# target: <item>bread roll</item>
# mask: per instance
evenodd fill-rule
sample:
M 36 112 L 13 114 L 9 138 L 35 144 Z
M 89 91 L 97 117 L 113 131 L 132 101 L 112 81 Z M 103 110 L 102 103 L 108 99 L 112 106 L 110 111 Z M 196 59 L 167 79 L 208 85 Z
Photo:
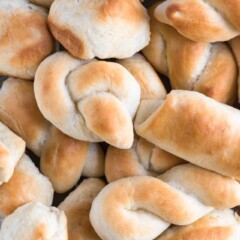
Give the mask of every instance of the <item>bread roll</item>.
M 172 27 L 159 22 L 154 18 L 153 13 L 156 5 L 149 9 L 149 13 L 151 18 L 151 39 L 149 45 L 143 49 L 143 53 L 148 60 L 159 72 L 168 76 L 170 80 L 171 87 L 175 89 L 192 90 L 200 92 L 218 101 L 232 105 L 237 97 L 237 79 L 238 71 L 236 62 L 230 48 L 224 43 L 210 43 L 196 42 L 189 40 L 180 34 Z
M 49 26 L 52 33 L 57 40 L 74 56 L 83 59 L 90 59 L 97 57 L 102 59 L 109 58 L 126 58 L 131 56 L 140 50 L 148 44 L 150 36 L 149 25 L 149 20 L 147 12 L 140 2 L 139 0 L 134 0 L 130 1 L 126 0 L 97 0 L 89 1 L 81 0 L 77 1 L 73 0 L 55 0 L 51 6 L 48 19 Z
M 133 56 L 129 58 L 120 60 L 117 60 L 117 64 L 118 63 L 125 67 L 134 77 L 137 81 L 140 86 L 141 90 L 141 100 L 144 99 L 165 99 L 166 97 L 166 90 L 160 78 L 154 69 L 150 64 L 145 58 L 145 57 L 138 53 Z
M 157 7 L 155 12 L 155 16 L 158 20 L 162 22 L 170 25 L 177 29 L 177 31 L 186 37 L 194 41 L 205 42 L 210 42 L 225 41 L 233 38 L 236 36 L 240 35 L 240 21 L 238 15 L 240 8 L 240 1 L 231 1 L 231 2 L 223 0 L 167 0 L 162 3 Z
M 176 90 L 170 92 L 165 101 L 157 104 L 143 101 L 138 111 L 135 121 L 135 129 L 138 135 L 139 135 L 161 148 L 175 155 L 195 164 L 227 176 L 240 179 L 240 150 L 238 146 L 240 141 L 240 111 L 231 107 L 220 103 L 199 93 L 190 91 Z
M 64 133 L 76 139 L 93 142 L 105 141 L 110 144 L 119 148 L 130 148 L 133 142 L 133 130 L 132 121 L 140 101 L 140 88 L 134 77 L 123 67 L 119 64 L 113 62 L 77 60 L 65 52 L 58 52 L 43 61 L 38 69 L 34 83 L 34 91 L 38 106 L 44 117 L 51 122 Z
M 47 240 L 67 240 L 67 221 L 64 212 L 54 207 L 48 207 L 40 203 L 36 202 L 32 202 L 20 207 L 13 213 L 4 220 L 0 233 L 0 240 L 20 240 L 18 239 L 26 240 L 38 240 L 42 239 Z
M 96 233 L 92 227 L 89 218 L 89 214 L 93 200 L 106 184 L 101 179 L 88 178 L 81 183 L 58 207 L 65 212 L 67 218 L 68 224 L 68 236 L 69 240 L 100 240 L 100 237 Z
M 43 176 L 27 155 L 24 155 L 18 163 L 16 167 L 13 175 L 9 182 L 5 183 L 0 186 L 0 216 L 4 217 L 9 215 L 16 209 L 21 206 L 29 202 L 35 201 L 41 202 L 49 207 L 52 203 L 53 197 L 53 189 L 52 185 L 47 177 Z
M 49 8 L 53 2 L 55 0 L 31 0 L 32 3 L 45 7 Z
M 64 134 L 59 130 L 57 129 L 44 118 L 38 108 L 34 95 L 32 82 L 19 79 L 9 78 L 4 82 L 0 92 L 0 119 L 9 127 L 26 141 L 29 148 L 37 155 L 41 158 L 40 167 L 42 172 L 47 176 L 48 176 L 53 185 L 56 192 L 64 192 L 72 188 L 78 182 L 83 170 L 84 176 L 97 177 L 104 176 L 104 157 L 100 146 L 94 143 L 89 143 L 74 139 Z
M 215 208 L 220 209 L 226 209 L 231 208 L 240 204 L 240 184 L 235 180 L 229 178 L 190 164 L 184 164 L 173 168 L 159 177 L 160 179 L 149 176 L 139 176 L 120 179 L 107 185 L 98 195 L 94 200 L 92 206 L 90 213 L 90 220 L 95 230 L 100 237 L 105 240 L 118 240 L 127 239 L 138 240 L 153 239 L 160 235 L 171 223 L 177 225 L 187 225 L 192 223 L 209 213 Z
M 140 175 L 152 176 L 156 176 L 168 170 L 177 165 L 185 163 L 185 161 L 159 148 L 147 141 L 141 138 L 136 138 L 133 145 L 131 149 L 123 150 L 125 149 L 120 149 L 110 146 L 108 147 L 105 160 L 105 174 L 108 182 L 111 182 L 121 178 Z
M 0 121 L 0 185 L 4 182 L 8 182 L 11 177 L 12 177 L 14 170 L 15 167 L 25 151 L 25 147 L 26 145 L 24 140 L 15 134 L 3 124 Z
M 33 80 L 37 68 L 41 61 L 53 51 L 53 40 L 47 26 L 47 11 L 42 8 L 32 4 L 27 0 L 12 0 L 10 1 L 0 0 L 0 57 L 1 61 L 0 70 L 0 75 L 5 75 L 18 77 L 26 79 Z
M 240 235 L 240 220 L 236 213 L 235 215 L 233 210 L 215 210 L 201 219 L 192 224 L 188 226 L 180 227 L 175 226 L 171 227 L 165 231 L 162 235 L 155 239 L 157 240 L 188 240 L 186 239 L 193 240 L 232 240 L 239 239 Z

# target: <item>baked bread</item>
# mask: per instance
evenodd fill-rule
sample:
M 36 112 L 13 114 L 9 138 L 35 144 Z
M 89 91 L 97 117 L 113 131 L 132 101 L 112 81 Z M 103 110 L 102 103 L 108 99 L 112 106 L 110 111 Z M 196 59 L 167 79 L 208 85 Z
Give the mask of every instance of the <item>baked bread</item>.
M 236 36 L 240 35 L 240 22 L 239 18 L 240 6 L 240 1 L 232 1 L 218 0 L 219 1 L 211 0 L 167 0 L 162 3 L 157 7 L 155 12 L 155 16 L 158 20 L 162 22 L 170 25 L 177 29 L 177 31 L 186 37 L 194 41 L 205 42 L 210 42 L 225 41 L 233 38 Z
M 152 176 L 156 176 L 168 170 L 177 165 L 185 163 L 185 161 L 176 156 L 161 149 L 152 144 L 144 139 L 140 138 L 136 138 L 133 145 L 130 150 L 120 149 L 110 146 L 108 147 L 105 160 L 105 173 L 108 183 L 124 177 L 136 176 L 141 175 Z
M 40 166 L 41 170 L 51 181 L 56 192 L 64 192 L 72 188 L 77 182 L 82 174 L 92 177 L 99 177 L 104 175 L 104 157 L 100 146 L 94 143 L 89 143 L 74 139 L 64 134 L 59 130 L 57 129 L 44 118 L 38 108 L 34 95 L 33 86 L 32 82 L 19 79 L 9 78 L 4 82 L 0 92 L 0 119 L 10 128 L 25 140 L 26 140 L 28 148 L 41 158 Z
M 15 167 L 25 151 L 25 147 L 26 145 L 24 140 L 15 134 L 2 123 L 0 121 L 0 185 L 4 182 L 8 182 L 11 177 L 12 177 L 14 170 Z
M 65 212 L 67 218 L 68 226 L 68 240 L 101 240 L 92 227 L 89 218 L 89 214 L 93 200 L 102 189 L 106 185 L 103 180 L 98 179 L 94 178 L 88 178 L 81 183 L 58 207 Z
M 140 50 L 148 44 L 150 37 L 149 24 L 149 20 L 146 9 L 142 5 L 139 0 L 134 0 L 130 1 L 126 0 L 100 0 L 89 1 L 81 0 L 77 1 L 73 0 L 55 0 L 51 6 L 48 19 L 50 29 L 54 37 L 74 56 L 83 59 L 90 59 L 97 57 L 102 59 L 109 58 L 126 58 L 131 56 Z
M 27 0 L 12 0 L 10 1 L 0 0 L 0 57 L 1 61 L 0 68 L 0 74 L 5 75 L 18 77 L 33 80 L 37 67 L 43 59 L 53 51 L 53 40 L 47 26 L 47 11 L 42 8 L 32 4 Z
M 171 223 L 177 225 L 187 225 L 192 223 L 209 213 L 215 208 L 220 209 L 227 209 L 239 205 L 240 201 L 240 184 L 235 180 L 220 175 L 202 168 L 189 164 L 184 164 L 173 168 L 159 177 L 160 179 L 149 176 L 138 176 L 120 179 L 109 184 L 102 190 L 94 200 L 92 206 L 90 213 L 90 220 L 95 230 L 100 237 L 105 240 L 117 240 L 130 239 L 134 240 L 153 239 L 160 235 Z
M 193 240 L 234 240 L 240 238 L 240 217 L 235 214 L 233 210 L 215 210 L 201 219 L 192 224 L 188 226 L 180 227 L 175 226 L 171 227 L 165 231 L 162 235 L 155 239 L 157 240 L 188 240 L 186 239 Z
M 157 73 L 147 60 L 142 55 L 137 53 L 133 56 L 129 58 L 115 61 L 125 67 L 134 77 L 137 81 L 140 86 L 141 90 L 141 99 L 165 99 L 167 93 L 165 88 L 160 78 Z
M 150 63 L 161 73 L 169 77 L 171 86 L 174 89 L 192 90 L 200 92 L 218 101 L 229 104 L 231 105 L 237 97 L 237 79 L 238 71 L 236 62 L 230 48 L 224 43 L 210 43 L 196 42 L 189 40 L 180 34 L 172 27 L 159 22 L 154 18 L 153 13 L 156 6 L 155 5 L 149 9 L 149 14 L 151 18 L 151 39 L 149 45 L 143 49 L 143 53 Z
M 37 71 L 34 83 L 34 91 L 38 106 L 44 117 L 51 122 L 64 133 L 76 139 L 93 142 L 105 141 L 111 145 L 121 148 L 130 148 L 133 142 L 133 130 L 132 121 L 140 101 L 140 88 L 134 77 L 123 67 L 119 64 L 111 62 L 78 60 L 74 58 L 65 52 L 60 52 L 52 55 L 44 60 L 39 67 Z
M 40 203 L 36 202 L 32 202 L 20 207 L 12 214 L 5 219 L 2 225 L 0 233 L 0 240 L 18 240 L 20 239 L 25 240 L 38 240 L 42 239 L 47 240 L 67 240 L 67 221 L 64 212 L 54 207 L 48 207 Z
M 31 0 L 31 2 L 37 5 L 44 6 L 42 7 L 50 8 L 50 7 L 54 0 Z
M 13 175 L 9 182 L 5 183 L 0 186 L 0 216 L 3 217 L 7 216 L 13 212 L 17 208 L 29 202 L 35 201 L 34 202 L 38 201 L 48 206 L 52 205 L 53 195 L 53 189 L 52 185 L 47 177 L 43 176 L 27 155 L 24 155 L 18 163 L 16 167 Z
M 157 146 L 175 155 L 195 164 L 227 176 L 240 179 L 240 161 L 239 163 L 240 153 L 238 145 L 240 138 L 240 111 L 224 104 L 220 103 L 197 92 L 180 90 L 172 90 L 165 101 L 159 102 L 143 101 L 139 108 L 138 113 L 135 119 L 135 129 L 137 134 L 151 142 Z

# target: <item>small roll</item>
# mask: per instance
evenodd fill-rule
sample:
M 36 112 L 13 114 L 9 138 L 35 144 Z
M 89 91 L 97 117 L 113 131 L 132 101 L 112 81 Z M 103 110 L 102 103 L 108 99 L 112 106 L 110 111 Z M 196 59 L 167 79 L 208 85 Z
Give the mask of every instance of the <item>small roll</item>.
M 18 163 L 16 167 L 13 175 L 9 182 L 5 183 L 0 186 L 0 215 L 3 217 L 7 216 L 13 212 L 17 208 L 29 202 L 40 202 L 48 206 L 52 205 L 53 197 L 53 193 L 54 193 L 52 185 L 48 178 L 41 174 L 38 169 L 27 155 L 24 155 Z
M 34 83 L 20 79 L 10 78 L 4 82 L 0 92 L 0 119 L 10 128 L 25 140 L 29 149 L 30 149 L 41 158 L 40 164 L 40 168 L 44 175 L 48 176 L 53 185 L 55 191 L 61 193 L 69 190 L 76 184 L 82 174 L 88 177 L 100 177 L 104 175 L 104 155 L 102 150 L 98 144 L 93 143 L 89 143 L 74 139 L 66 135 L 56 128 L 45 119 L 39 110 L 34 96 L 33 85 Z
M 117 60 L 117 64 L 118 63 L 125 67 L 134 77 L 137 81 L 140 86 L 141 90 L 141 100 L 146 99 L 165 99 L 167 93 L 165 88 L 160 78 L 157 73 L 147 60 L 142 55 L 137 53 L 133 56 L 129 58 L 120 60 Z
M 67 240 L 67 221 L 64 212 L 54 207 L 48 207 L 38 202 L 32 202 L 20 207 L 13 213 L 5 219 L 2 225 L 0 233 L 0 240 L 18 240 L 20 239 L 25 240 L 38 240 L 42 239 L 47 240 Z
M 140 100 L 141 91 L 139 85 L 135 79 L 124 67 L 117 63 L 93 60 L 94 61 L 79 60 L 74 58 L 66 52 L 58 52 L 45 59 L 38 68 L 34 84 L 34 92 L 38 106 L 44 117 L 51 122 L 64 133 L 76 139 L 93 142 L 97 142 L 104 141 L 119 148 L 130 148 L 134 140 L 132 119 L 136 113 Z
M 133 176 L 143 175 L 150 176 L 156 176 L 170 169 L 175 166 L 185 163 L 185 161 L 176 156 L 169 153 L 159 148 L 147 141 L 141 138 L 136 138 L 133 145 L 131 149 L 126 150 L 120 149 L 110 146 L 108 147 L 105 160 L 105 174 L 108 182 L 111 182 L 121 178 Z
M 188 226 L 183 227 L 179 227 L 173 226 L 168 229 L 160 236 L 155 240 L 188 240 L 186 239 L 193 240 L 234 240 L 240 238 L 240 217 L 235 214 L 233 210 L 216 210 L 201 219 L 192 224 Z
M 3 75 L 18 77 L 30 80 L 33 80 L 36 71 L 41 61 L 53 51 L 54 45 L 52 37 L 48 29 L 47 22 L 47 10 L 30 3 L 28 0 L 13 0 L 9 1 L 1 0 L 0 3 L 0 57 L 1 61 L 0 70 L 0 74 Z
M 23 155 L 25 151 L 26 142 L 15 134 L 3 124 L 0 121 L 0 185 L 4 182 L 8 182 L 11 177 L 12 177 L 14 170 L 15 167 Z
M 134 0 L 130 1 L 126 0 L 97 0 L 92 1 L 78 0 L 55 0 L 51 6 L 48 19 L 50 29 L 53 35 L 72 55 L 81 59 L 90 59 L 97 57 L 102 59 L 109 58 L 127 58 L 139 51 L 148 44 L 150 35 L 149 26 L 149 20 L 146 9 L 142 5 L 139 0 Z
M 227 176 L 240 180 L 240 151 L 238 146 L 240 141 L 240 111 L 224 104 L 222 104 L 197 92 L 180 90 L 172 90 L 164 102 L 164 99 L 161 104 L 156 104 L 152 102 L 143 101 L 139 108 L 138 113 L 135 119 L 135 129 L 137 134 L 151 142 L 157 146 L 175 155 L 195 164 Z
M 222 103 L 233 104 L 237 97 L 237 78 L 238 72 L 237 65 L 232 52 L 228 45 L 225 43 L 208 43 L 191 41 L 180 34 L 172 27 L 159 22 L 154 18 L 153 13 L 156 6 L 155 5 L 149 9 L 149 14 L 151 18 L 150 24 L 151 28 L 151 39 L 149 44 L 142 52 L 148 60 L 159 72 L 168 76 L 169 78 L 172 89 L 178 89 L 198 91 Z
M 68 236 L 69 240 L 100 240 L 100 237 L 96 233 L 91 225 L 89 218 L 89 214 L 93 200 L 103 188 L 106 184 L 100 179 L 89 178 L 85 180 L 59 205 L 59 209 L 63 210 L 66 215 L 68 223 Z
M 109 184 L 100 192 L 94 200 L 92 206 L 90 213 L 90 220 L 95 230 L 100 237 L 105 240 L 117 240 L 128 239 L 137 240 L 154 239 L 162 233 L 171 223 L 177 225 L 188 225 L 196 221 L 211 212 L 214 208 L 221 209 L 226 209 L 231 208 L 240 204 L 240 184 L 235 180 L 220 175 L 202 168 L 189 164 L 184 164 L 173 168 L 159 177 L 160 179 L 149 176 L 138 176 L 120 179 Z

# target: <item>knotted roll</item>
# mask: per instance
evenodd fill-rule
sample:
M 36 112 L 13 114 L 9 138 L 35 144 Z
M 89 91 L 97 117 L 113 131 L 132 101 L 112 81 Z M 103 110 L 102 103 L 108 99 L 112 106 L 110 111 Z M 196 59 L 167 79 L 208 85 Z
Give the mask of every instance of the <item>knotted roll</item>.
M 240 140 L 240 111 L 236 109 L 216 101 L 197 92 L 180 90 L 172 90 L 165 100 L 155 102 L 143 101 L 139 108 L 135 121 L 135 129 L 137 134 L 163 149 L 192 163 L 230 177 L 240 179 L 240 150 L 239 146 Z
M 90 213 L 90 220 L 95 230 L 100 237 L 105 240 L 121 240 L 128 239 L 137 240 L 154 239 L 164 231 L 171 223 L 177 225 L 187 225 L 192 223 L 209 213 L 215 208 L 220 209 L 226 209 L 231 208 L 240 204 L 240 184 L 231 178 L 225 177 L 215 173 L 190 164 L 184 164 L 173 168 L 159 177 L 160 179 L 149 176 L 139 176 L 121 179 L 107 185 L 98 195 L 94 200 L 92 206 Z
M 70 189 L 76 184 L 82 174 L 83 175 L 93 177 L 100 177 L 104 175 L 104 157 L 101 148 L 96 143 L 89 143 L 74 139 L 64 134 L 45 119 L 39 110 L 34 95 L 33 86 L 32 82 L 19 79 L 9 78 L 4 82 L 0 91 L 0 119 L 10 128 L 25 140 L 29 149 L 31 149 L 37 156 L 41 157 L 40 167 L 42 172 L 49 177 L 54 187 L 55 191 L 60 192 L 64 192 Z
M 186 37 L 194 41 L 205 42 L 210 42 L 225 41 L 233 38 L 236 36 L 240 35 L 240 21 L 238 15 L 240 11 L 240 2 L 238 1 L 212 0 L 167 0 L 162 3 L 157 7 L 155 12 L 155 16 L 158 20 L 162 22 L 170 25 L 177 29 L 177 31 Z
M 14 173 L 8 183 L 5 183 L 0 186 L 0 218 L 4 218 L 10 214 L 16 209 L 21 206 L 29 202 L 41 202 L 49 207 L 52 203 L 54 190 L 51 183 L 48 178 L 41 174 L 38 169 L 27 155 L 24 155 L 18 163 L 15 168 Z
M 156 5 L 149 9 L 149 13 L 151 18 L 151 39 L 149 45 L 143 49 L 143 53 L 149 61 L 159 72 L 168 76 L 170 80 L 171 86 L 174 89 L 192 90 L 200 92 L 218 101 L 229 104 L 232 104 L 235 100 L 237 96 L 237 79 L 238 71 L 236 62 L 229 46 L 224 43 L 207 43 L 191 41 L 180 34 L 172 27 L 159 22 L 154 18 L 153 13 Z
M 0 68 L 0 74 L 5 75 L 18 77 L 33 80 L 37 67 L 43 59 L 53 51 L 53 40 L 47 26 L 47 11 L 44 9 L 33 4 L 31 4 L 29 0 L 13 0 L 9 1 L 1 0 L 0 3 L 0 57 L 1 61 Z
M 120 149 L 110 146 L 108 147 L 105 160 L 105 173 L 108 183 L 124 177 L 128 177 L 132 176 L 143 175 L 156 176 L 168 170 L 177 165 L 185 163 L 185 161 L 176 156 L 161 149 L 152 144 L 144 139 L 140 138 L 136 138 L 133 145 L 130 150 Z
M 8 182 L 11 177 L 12 177 L 14 170 L 15 167 L 23 155 L 25 151 L 25 148 L 26 144 L 24 140 L 15 134 L 1 122 L 0 123 L 0 185 L 4 182 Z
M 156 240 L 188 240 L 186 239 L 193 240 L 231 240 L 240 239 L 240 217 L 235 214 L 233 210 L 216 210 L 201 219 L 192 224 L 188 226 L 180 227 L 175 226 L 171 227 L 164 232 L 160 237 L 156 238 Z
M 67 240 L 67 221 L 64 212 L 54 207 L 48 207 L 40 203 L 36 202 L 32 202 L 20 207 L 12 214 L 5 219 L 2 225 L 0 233 L 0 240 L 17 240 L 21 239 L 28 240 L 38 240 L 42 239 L 47 240 Z
M 96 233 L 91 225 L 89 218 L 89 214 L 93 200 L 102 189 L 106 185 L 103 180 L 91 178 L 88 178 L 81 183 L 58 207 L 65 212 L 67 218 L 68 224 L 68 240 L 79 240 L 83 239 L 90 240 L 100 240 L 100 237 Z
M 167 93 L 165 88 L 160 78 L 157 73 L 147 60 L 146 61 L 145 57 L 140 54 L 135 54 L 135 55 L 129 58 L 120 60 L 117 60 L 117 64 L 118 63 L 125 67 L 134 77 L 137 81 L 140 86 L 141 90 L 141 100 L 144 99 L 165 99 Z
M 140 88 L 134 77 L 123 67 L 119 64 L 113 62 L 77 60 L 65 52 L 59 52 L 49 57 L 43 61 L 37 71 L 34 83 L 34 91 L 38 106 L 44 117 L 51 122 L 64 133 L 76 139 L 93 142 L 105 141 L 110 144 L 119 148 L 130 148 L 133 142 L 133 126 L 132 121 L 140 101 Z
M 104 59 L 107 58 L 126 58 L 131 56 L 140 50 L 148 44 L 150 37 L 149 24 L 149 20 L 146 9 L 142 5 L 139 0 L 134 0 L 130 1 L 126 0 L 100 0 L 89 1 L 81 0 L 77 1 L 73 0 L 55 0 L 51 6 L 48 19 L 49 26 L 52 33 L 57 40 L 74 56 L 83 59 L 90 59 L 97 57 Z

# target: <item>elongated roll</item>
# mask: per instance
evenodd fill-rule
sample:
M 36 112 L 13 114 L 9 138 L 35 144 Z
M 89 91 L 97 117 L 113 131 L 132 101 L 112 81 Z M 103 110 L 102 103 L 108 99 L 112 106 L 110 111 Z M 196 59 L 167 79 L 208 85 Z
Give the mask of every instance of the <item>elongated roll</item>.
M 188 161 L 200 166 L 233 178 L 240 179 L 240 150 L 239 146 L 240 142 L 240 111 L 229 106 L 220 103 L 199 93 L 190 91 L 179 90 L 175 90 L 170 92 L 165 101 L 159 102 L 143 101 L 139 109 L 135 122 L 135 129 L 138 135 L 139 135 L 163 149 Z

